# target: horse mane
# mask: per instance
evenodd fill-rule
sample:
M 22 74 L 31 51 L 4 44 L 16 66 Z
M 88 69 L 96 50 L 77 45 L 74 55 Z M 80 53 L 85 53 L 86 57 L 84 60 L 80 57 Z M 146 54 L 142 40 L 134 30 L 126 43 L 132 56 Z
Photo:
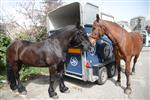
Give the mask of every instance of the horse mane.
M 106 20 L 101 20 L 100 24 L 102 21 L 102 25 L 109 27 L 107 25 L 108 22 L 110 26 L 111 25 L 112 25 L 121 29 L 122 29 L 122 31 L 128 32 L 118 24 L 115 22 L 110 21 Z
M 70 31 L 76 28 L 75 25 L 68 25 L 64 27 L 59 29 L 50 31 L 51 35 L 50 34 L 49 38 L 53 38 L 59 34 L 67 31 Z

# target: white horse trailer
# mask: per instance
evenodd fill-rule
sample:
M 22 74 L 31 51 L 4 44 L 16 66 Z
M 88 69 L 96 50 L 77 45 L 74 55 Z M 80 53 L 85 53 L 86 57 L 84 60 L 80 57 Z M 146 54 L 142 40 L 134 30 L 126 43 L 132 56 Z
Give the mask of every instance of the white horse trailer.
M 84 51 L 80 48 L 73 48 L 75 47 L 68 48 L 68 50 L 66 53 L 66 54 L 65 75 L 78 79 L 85 81 L 89 81 L 91 82 L 98 81 L 99 84 L 104 84 L 106 81 L 108 76 L 109 77 L 113 77 L 115 74 L 115 70 L 114 57 L 112 52 L 113 50 L 112 42 L 109 40 L 107 36 L 103 36 L 103 37 L 99 39 L 94 47 L 91 47 L 91 49 L 87 51 Z M 68 25 L 74 25 L 78 22 L 80 22 L 80 25 L 84 27 L 86 34 L 89 35 L 92 31 L 92 26 L 93 22 L 96 18 L 96 14 L 100 13 L 99 12 L 99 7 L 90 3 L 80 3 L 76 2 L 66 5 L 64 5 L 60 7 L 53 11 L 49 12 L 47 18 L 48 24 L 47 28 L 49 33 L 49 35 L 53 34 L 53 31 L 60 29 Z

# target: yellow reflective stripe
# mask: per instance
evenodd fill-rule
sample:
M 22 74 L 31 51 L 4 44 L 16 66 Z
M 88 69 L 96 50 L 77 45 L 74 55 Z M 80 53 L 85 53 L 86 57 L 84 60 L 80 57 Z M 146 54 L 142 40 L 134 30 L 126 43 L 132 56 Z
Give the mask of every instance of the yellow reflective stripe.
M 68 53 L 72 53 L 79 54 L 81 53 L 81 49 L 77 48 L 69 48 L 68 51 Z

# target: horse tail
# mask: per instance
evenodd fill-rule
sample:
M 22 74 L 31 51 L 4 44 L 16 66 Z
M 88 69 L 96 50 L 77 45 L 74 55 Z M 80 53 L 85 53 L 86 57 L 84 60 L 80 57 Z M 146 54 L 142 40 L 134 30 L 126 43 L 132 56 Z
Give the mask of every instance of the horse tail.
M 9 83 L 10 84 L 10 88 L 13 90 L 17 89 L 16 84 L 16 80 L 13 70 L 12 66 L 8 60 L 9 59 L 6 59 L 6 63 L 7 71 L 7 80 Z
M 7 73 L 7 81 L 10 82 L 11 78 L 10 79 L 11 75 L 10 72 L 11 74 L 10 70 L 11 68 L 9 64 L 8 59 L 6 59 L 6 63 Z

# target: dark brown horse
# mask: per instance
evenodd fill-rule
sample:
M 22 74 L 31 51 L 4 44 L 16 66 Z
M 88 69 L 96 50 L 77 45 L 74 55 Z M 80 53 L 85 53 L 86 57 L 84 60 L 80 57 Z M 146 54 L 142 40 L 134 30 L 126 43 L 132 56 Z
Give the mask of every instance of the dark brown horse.
M 77 44 L 82 44 L 85 49 L 88 49 L 91 45 L 87 36 L 85 35 L 84 30 L 83 28 L 78 26 L 72 25 L 71 25 L 55 32 L 59 33 L 58 34 L 42 42 L 31 42 L 23 40 L 14 41 L 14 42 L 9 45 L 6 52 L 7 62 L 7 77 L 10 84 L 10 88 L 13 90 L 19 89 L 18 90 L 18 92 L 22 93 L 25 92 L 26 94 L 26 90 L 25 88 L 21 83 L 20 79 L 19 78 L 19 72 L 21 68 L 21 65 L 24 64 L 39 67 L 49 67 L 49 72 L 50 76 L 49 87 L 48 92 L 50 97 L 55 97 L 58 95 L 57 94 L 54 90 L 53 85 L 56 77 L 56 71 L 61 73 L 60 74 L 59 88 L 61 92 L 64 92 L 68 90 L 69 89 L 65 86 L 63 78 L 62 70 L 64 67 L 64 59 L 65 61 L 64 51 L 66 51 L 68 47 L 71 42 L 75 42 Z
M 130 63 L 133 56 L 134 58 L 134 62 L 132 70 L 132 72 L 135 72 L 135 65 L 136 63 L 142 48 L 143 44 L 143 40 L 140 34 L 141 33 L 135 32 L 128 32 L 117 24 L 113 22 L 109 21 L 103 20 L 100 19 L 98 14 L 97 13 L 96 19 L 93 23 L 91 38 L 91 40 L 96 40 L 100 38 L 101 36 L 105 34 L 106 35 L 112 40 L 114 48 L 114 52 L 116 61 L 116 65 L 118 70 L 118 75 L 117 84 L 120 85 L 120 80 L 121 78 L 120 73 L 121 69 L 120 64 L 120 60 L 122 59 L 124 60 L 126 65 L 125 68 L 125 73 L 127 80 L 127 86 L 124 92 L 127 94 L 130 94 L 131 92 L 131 87 L 130 74 L 131 70 Z

